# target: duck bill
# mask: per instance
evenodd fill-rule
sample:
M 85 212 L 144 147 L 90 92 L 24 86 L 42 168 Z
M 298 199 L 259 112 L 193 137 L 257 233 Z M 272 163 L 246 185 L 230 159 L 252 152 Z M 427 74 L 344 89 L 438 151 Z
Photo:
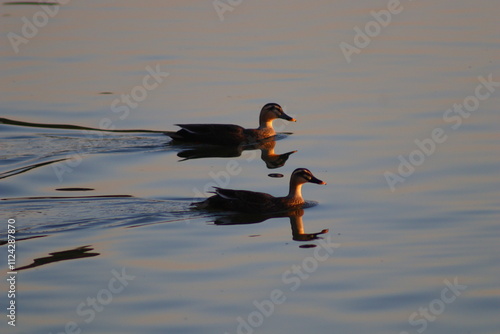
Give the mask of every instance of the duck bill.
M 318 179 L 319 178 L 313 177 L 309 182 L 322 185 L 326 185 L 327 183 L 323 181 Z
M 279 118 L 289 121 L 294 122 L 296 122 L 296 119 L 287 115 L 287 114 L 284 113 L 280 115 Z

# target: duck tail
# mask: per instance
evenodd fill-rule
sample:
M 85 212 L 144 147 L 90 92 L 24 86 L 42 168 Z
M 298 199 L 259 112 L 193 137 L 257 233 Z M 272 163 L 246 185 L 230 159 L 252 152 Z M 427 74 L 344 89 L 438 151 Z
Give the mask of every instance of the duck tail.
M 189 205 L 194 209 L 201 209 L 199 210 L 205 209 L 207 208 L 207 204 L 206 201 L 203 201 L 199 202 L 194 202 Z
M 180 140 L 178 139 L 182 139 L 182 137 L 180 137 L 176 131 L 164 131 L 163 134 L 170 137 L 170 138 Z

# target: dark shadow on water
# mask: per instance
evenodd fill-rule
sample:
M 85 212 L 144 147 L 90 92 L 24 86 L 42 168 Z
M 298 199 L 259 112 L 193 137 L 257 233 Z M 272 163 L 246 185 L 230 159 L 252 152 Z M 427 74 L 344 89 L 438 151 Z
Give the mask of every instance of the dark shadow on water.
M 15 270 L 18 271 L 29 269 L 56 262 L 79 259 L 83 258 L 94 257 L 100 255 L 100 253 L 88 253 L 94 249 L 87 245 L 68 250 L 50 253 L 49 254 L 50 256 L 43 257 L 34 259 L 32 263 L 28 265 L 16 268 Z

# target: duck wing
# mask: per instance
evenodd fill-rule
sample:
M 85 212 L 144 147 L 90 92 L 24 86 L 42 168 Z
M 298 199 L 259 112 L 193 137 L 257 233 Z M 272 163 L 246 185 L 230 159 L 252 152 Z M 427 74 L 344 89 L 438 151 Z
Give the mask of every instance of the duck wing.
M 240 126 L 232 124 L 175 124 L 182 128 L 174 134 L 176 135 L 170 137 L 174 139 L 188 141 L 195 141 L 214 144 L 225 145 L 238 145 L 246 139 L 244 132 L 244 128 Z
M 221 131 L 225 133 L 231 133 L 236 134 L 241 132 L 245 129 L 238 125 L 230 124 L 174 124 L 193 134 L 201 135 L 212 134 L 217 133 L 215 132 Z
M 225 202 L 227 208 L 230 208 L 239 211 L 253 212 L 260 211 L 268 211 L 272 209 L 276 204 L 276 198 L 271 195 L 266 193 L 249 191 L 243 190 L 237 190 L 220 188 L 216 187 L 215 192 L 221 202 Z
M 264 200 L 269 200 L 275 197 L 271 195 L 266 193 L 243 190 L 224 189 L 224 188 L 215 187 L 215 193 L 223 198 L 230 200 L 240 200 L 245 201 L 251 203 L 258 202 Z

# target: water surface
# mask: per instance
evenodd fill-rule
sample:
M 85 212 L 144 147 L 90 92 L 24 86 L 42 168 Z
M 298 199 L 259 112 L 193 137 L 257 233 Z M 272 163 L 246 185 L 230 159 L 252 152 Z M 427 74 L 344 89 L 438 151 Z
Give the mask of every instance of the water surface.
M 498 333 L 499 299 L 500 183 L 498 85 L 484 86 L 484 81 L 500 82 L 497 1 L 402 1 L 399 12 L 348 60 L 340 48 L 342 42 L 355 46 L 356 29 L 376 24 L 372 11 L 387 10 L 386 1 L 322 1 L 312 4 L 295 1 L 241 2 L 219 16 L 212 1 L 174 4 L 162 1 L 68 2 L 16 51 L 6 36 L 10 31 L 22 36 L 23 16 L 30 20 L 44 9 L 37 5 L 2 5 L 0 142 L 1 240 L 6 240 L 8 218 L 16 220 L 17 314 L 16 328 L 0 321 L 2 333 L 55 333 L 79 330 L 90 333 L 452 333 Z M 328 186 L 304 185 L 304 197 L 318 204 L 292 216 L 236 217 L 192 210 L 189 203 L 203 199 L 213 186 L 262 191 L 278 196 L 287 193 L 289 176 L 296 167 L 307 167 Z M 241 151 L 175 146 L 160 131 L 175 129 L 175 123 L 233 123 L 255 128 L 260 107 L 269 102 L 278 102 L 299 122 L 274 124 L 283 135 L 270 145 Z M 2 245 L 1 271 L 7 273 L 7 245 Z M 6 310 L 8 286 L 3 278 L 1 305 Z M 467 104 L 470 111 L 461 114 L 448 109 Z M 416 161 L 411 171 L 399 166 L 403 161 Z M 386 173 L 400 177 L 390 189 Z M 283 178 L 269 178 L 272 173 L 284 174 Z M 282 160 L 278 156 L 295 151 Z

